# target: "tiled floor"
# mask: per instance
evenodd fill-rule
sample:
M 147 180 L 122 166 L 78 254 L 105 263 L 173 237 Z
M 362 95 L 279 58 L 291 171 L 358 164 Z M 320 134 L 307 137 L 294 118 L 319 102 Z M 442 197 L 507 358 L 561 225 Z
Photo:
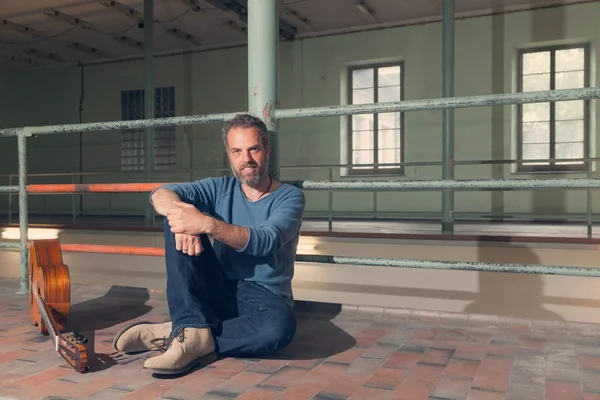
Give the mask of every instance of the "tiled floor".
M 123 324 L 135 319 L 163 320 L 167 315 L 162 293 L 150 293 L 146 290 L 118 287 L 72 286 L 71 330 L 78 330 L 87 337 L 91 370 L 84 374 L 73 372 L 53 349 L 47 337 L 39 335 L 29 321 L 27 296 L 15 296 L 19 284 L 16 280 L 0 278 L 0 399 L 87 399 L 100 400 L 123 399 L 315 399 L 405 399 L 410 400 L 433 399 L 513 399 L 600 400 L 600 337 L 575 332 L 567 337 L 565 324 L 537 324 L 531 329 L 500 323 L 493 327 L 488 323 L 465 319 L 429 321 L 411 319 L 403 313 L 389 314 L 343 312 L 338 315 L 334 307 L 317 315 L 298 310 L 299 330 L 293 343 L 279 355 L 270 359 L 223 359 L 207 368 L 176 379 L 156 379 L 140 368 L 147 355 L 128 356 L 115 353 L 111 346 L 113 335 Z

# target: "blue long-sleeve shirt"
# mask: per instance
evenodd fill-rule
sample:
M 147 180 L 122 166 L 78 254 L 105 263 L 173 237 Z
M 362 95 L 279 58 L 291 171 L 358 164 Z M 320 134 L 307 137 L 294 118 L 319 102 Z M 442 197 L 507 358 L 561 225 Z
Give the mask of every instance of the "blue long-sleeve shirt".
M 291 280 L 294 274 L 294 264 L 305 205 L 304 193 L 300 189 L 284 183 L 272 193 L 254 202 L 250 202 L 243 193 L 240 182 L 236 178 L 222 177 L 220 178 L 208 178 L 194 182 L 169 184 L 161 186 L 178 194 L 182 201 L 193 205 L 204 213 L 231 224 L 248 227 L 249 231 L 249 238 L 244 248 L 237 250 L 215 239 L 212 245 L 228 279 L 254 281 L 281 295 L 291 304 L 293 300 Z

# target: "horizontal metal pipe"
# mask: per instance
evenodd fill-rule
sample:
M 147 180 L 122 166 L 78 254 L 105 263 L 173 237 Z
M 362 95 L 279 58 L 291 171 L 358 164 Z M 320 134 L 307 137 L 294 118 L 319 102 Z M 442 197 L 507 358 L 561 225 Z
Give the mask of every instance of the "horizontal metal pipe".
M 420 260 L 408 260 L 394 259 L 333 256 L 311 255 L 297 255 L 295 261 L 304 262 L 310 262 L 334 264 L 392 267 L 430 269 L 490 272 L 534 274 L 593 277 L 600 277 L 600 268 L 591 268 L 575 266 L 562 266 L 546 265 L 524 264 L 509 264 L 478 262 L 452 261 Z
M 433 190 L 446 188 L 471 190 L 476 189 L 536 189 L 559 188 L 596 188 L 600 187 L 600 178 L 582 178 L 578 179 L 510 179 L 452 180 L 390 181 L 288 181 L 285 182 L 302 189 L 366 189 L 389 190 L 401 190 L 418 189 Z
M 600 87 L 582 88 L 486 95 L 431 99 L 414 100 L 395 102 L 361 104 L 276 110 L 274 111 L 276 119 L 317 116 L 335 116 L 379 112 L 432 110 L 437 109 L 494 106 L 555 101 L 579 100 L 600 98 Z M 126 121 L 112 121 L 102 122 L 28 127 L 29 134 L 42 134 L 131 129 L 138 129 L 150 127 L 178 126 L 208 123 L 215 123 L 227 121 L 238 113 L 222 113 L 220 114 L 197 115 L 177 117 Z M 17 136 L 22 128 L 0 129 L 0 136 Z
M 533 159 L 513 159 L 491 160 L 462 160 L 464 161 L 456 160 L 454 162 L 455 165 L 474 165 L 489 164 L 493 165 L 500 164 L 528 163 L 551 162 L 561 163 L 568 162 L 578 162 L 583 163 L 596 161 L 600 161 L 600 157 L 592 157 L 590 158 L 555 158 Z
M 433 190 L 447 188 L 471 190 L 478 189 L 535 189 L 558 188 L 600 188 L 600 178 L 581 178 L 579 179 L 518 179 L 496 180 L 492 179 L 470 180 L 427 180 L 405 181 L 287 181 L 284 182 L 303 189 L 366 189 L 389 190 L 401 190 L 418 189 Z M 34 184 L 27 187 L 27 193 L 104 193 L 149 192 L 167 183 L 123 183 L 115 184 L 109 183 L 107 184 Z M 5 188 L 9 188 L 14 192 L 18 191 L 18 187 L 0 187 L 0 192 Z
M 27 186 L 27 193 L 102 193 L 149 192 L 166 183 L 124 183 L 114 184 L 108 183 L 110 184 L 35 184 Z
M 71 244 L 61 243 L 61 250 L 65 252 L 76 252 L 91 253 L 110 254 L 131 255 L 154 256 L 164 257 L 165 253 L 164 248 L 137 246 L 119 246 L 103 245 L 81 244 Z
M 197 115 L 177 117 L 148 119 L 124 121 L 114 121 L 91 123 L 69 124 L 64 125 L 36 126 L 27 128 L 31 134 L 41 134 L 66 133 L 92 131 L 100 131 L 130 129 L 139 129 L 151 127 L 179 126 L 223 122 L 229 120 L 238 113 L 223 113 L 219 114 Z M 5 136 L 16 136 L 21 128 L 10 128 L 6 129 L 0 129 L 0 137 Z
M 477 262 L 422 260 L 409 260 L 382 258 L 370 258 L 335 256 L 313 255 L 296 255 L 296 262 L 311 262 L 327 264 L 336 264 L 366 266 L 397 267 L 408 268 L 472 271 L 535 274 L 593 277 L 600 277 L 600 268 L 592 268 L 573 266 L 538 265 L 532 264 L 508 264 Z M 128 255 L 155 256 L 164 257 L 166 251 L 162 248 L 135 246 L 122 246 L 79 244 L 70 244 L 62 243 L 61 251 L 70 252 Z M 0 243 L 0 247 L 6 247 L 19 248 L 19 243 Z
M 509 264 L 474 262 L 422 260 L 412 260 L 334 256 L 312 255 L 296 255 L 296 262 L 312 262 L 328 264 L 339 264 L 373 266 L 431 269 L 475 271 L 488 272 L 505 272 L 516 273 L 595 277 L 600 277 L 600 268 L 589 268 L 573 266 L 561 266 L 526 264 Z M 104 254 L 155 256 L 164 257 L 165 253 L 164 248 L 133 246 L 121 246 L 78 244 L 61 244 L 61 250 L 65 252 L 97 253 Z
M 91 253 L 104 254 L 131 255 L 154 256 L 164 257 L 165 253 L 164 248 L 149 247 L 143 246 L 96 245 L 92 244 L 80 244 L 60 243 L 61 251 L 66 252 Z M 14 243 L 0 242 L 0 248 L 12 248 L 16 249 L 20 248 L 20 243 Z
M 277 119 L 305 117 L 317 117 L 351 115 L 355 114 L 406 111 L 436 110 L 440 109 L 494 106 L 518 104 L 590 99 L 600 98 L 600 87 L 540 91 L 457 97 L 377 103 L 344 105 L 276 110 L 275 115 Z
M 0 193 L 18 193 L 19 189 L 19 187 L 17 186 L 0 186 Z
M 353 164 L 349 163 L 341 164 L 316 164 L 296 165 L 280 166 L 281 170 L 329 168 L 356 167 L 364 167 L 383 166 L 398 167 L 402 166 L 406 167 L 417 166 L 438 166 L 442 164 L 442 161 L 416 161 L 414 162 L 384 163 L 376 164 Z M 542 160 L 538 159 L 514 159 L 492 160 L 455 160 L 453 165 L 487 165 L 523 163 L 550 162 L 587 162 L 600 161 L 600 157 L 592 157 L 590 158 L 571 158 L 567 159 L 563 158 L 547 158 Z M 122 174 L 135 174 L 140 172 L 134 171 L 126 171 L 111 169 L 82 172 L 78 171 L 59 173 L 40 173 L 28 174 L 28 177 L 69 176 L 87 176 L 117 173 Z M 169 169 L 169 173 L 183 173 L 207 171 L 230 171 L 230 168 L 217 167 L 213 168 L 203 168 L 193 169 L 187 168 Z M 7 177 L 18 176 L 18 174 L 0 174 L 0 177 Z

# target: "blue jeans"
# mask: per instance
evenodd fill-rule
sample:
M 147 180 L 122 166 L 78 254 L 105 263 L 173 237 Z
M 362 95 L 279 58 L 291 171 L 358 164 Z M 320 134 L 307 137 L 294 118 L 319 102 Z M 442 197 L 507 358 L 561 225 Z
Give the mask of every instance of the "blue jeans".
M 172 334 L 182 327 L 211 328 L 215 342 L 217 354 L 222 357 L 229 356 L 258 356 L 272 353 L 288 345 L 296 332 L 296 319 L 292 307 L 281 297 L 255 282 L 235 281 L 227 278 L 206 235 L 201 235 L 202 253 L 197 256 L 191 256 L 176 250 L 174 235 L 170 230 L 166 217 L 164 223 L 165 252 L 167 280 L 167 300 L 172 323 Z

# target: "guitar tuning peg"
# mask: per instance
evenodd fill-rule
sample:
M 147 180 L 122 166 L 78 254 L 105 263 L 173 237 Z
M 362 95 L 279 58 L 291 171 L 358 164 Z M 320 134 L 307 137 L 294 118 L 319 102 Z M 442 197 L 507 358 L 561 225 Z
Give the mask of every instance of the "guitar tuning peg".
M 74 334 L 78 342 L 80 342 L 84 344 L 88 342 L 88 339 L 79 332 L 74 332 Z

